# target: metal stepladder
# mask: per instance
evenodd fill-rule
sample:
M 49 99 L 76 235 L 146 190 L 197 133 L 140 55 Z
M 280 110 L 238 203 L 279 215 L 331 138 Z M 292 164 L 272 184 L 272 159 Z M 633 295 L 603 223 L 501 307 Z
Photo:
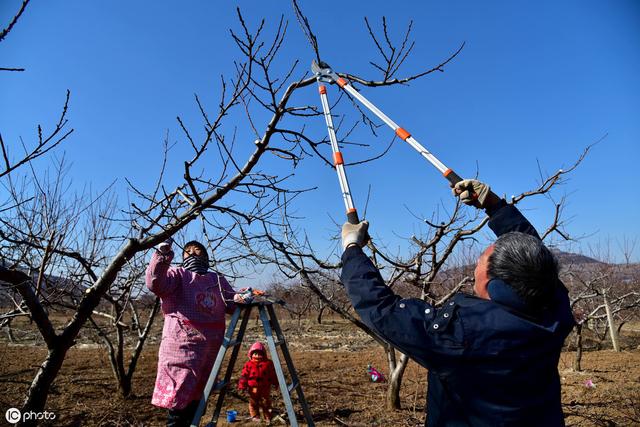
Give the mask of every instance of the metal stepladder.
M 198 427 L 206 408 L 208 398 L 213 390 L 219 392 L 212 418 L 207 427 L 216 426 L 222 407 L 224 399 L 229 387 L 233 370 L 253 307 L 257 307 L 264 331 L 270 355 L 274 365 L 280 389 L 287 412 L 290 425 L 296 427 L 298 423 L 291 396 L 291 391 L 295 390 L 306 421 L 308 426 L 315 426 L 300 383 L 298 375 L 295 369 L 283 334 L 276 316 L 272 301 L 260 301 L 249 304 L 238 305 L 231 319 L 215 361 L 198 407 L 191 424 L 192 427 Z M 226 354 L 231 348 L 231 354 L 224 376 L 221 381 L 216 381 Z M 277 349 L 279 346 L 292 382 L 288 385 Z M 240 326 L 234 339 L 236 327 L 240 320 Z

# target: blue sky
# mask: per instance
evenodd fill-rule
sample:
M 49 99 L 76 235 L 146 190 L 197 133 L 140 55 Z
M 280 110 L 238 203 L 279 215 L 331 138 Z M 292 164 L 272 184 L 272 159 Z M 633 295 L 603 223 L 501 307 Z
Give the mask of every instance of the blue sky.
M 500 194 L 514 195 L 534 187 L 538 181 L 538 163 L 547 173 L 568 166 L 588 145 L 608 134 L 556 195 L 568 194 L 565 216 L 572 219 L 566 229 L 572 234 L 589 236 L 572 246 L 588 253 L 590 247 L 610 240 L 612 252 L 619 259 L 618 241 L 640 236 L 638 196 L 640 141 L 640 3 L 636 1 L 587 1 L 395 2 L 350 2 L 340 5 L 300 1 L 319 39 L 322 58 L 338 70 L 375 78 L 379 77 L 369 63 L 376 55 L 363 22 L 364 15 L 376 26 L 385 15 L 397 40 L 408 21 L 414 19 L 415 51 L 398 75 L 406 75 L 436 65 L 466 41 L 465 49 L 446 69 L 407 86 L 377 89 L 364 88 L 362 92 L 461 176 L 478 174 Z M 219 94 L 219 74 L 230 73 L 237 54 L 227 29 L 237 27 L 234 2 L 105 1 L 69 1 L 31 3 L 19 23 L 0 45 L 0 62 L 3 67 L 25 67 L 26 72 L 0 74 L 0 128 L 5 142 L 34 141 L 36 124 L 52 125 L 57 119 L 67 89 L 71 89 L 70 124 L 76 131 L 63 148 L 72 164 L 71 175 L 78 189 L 87 183 L 98 190 L 115 180 L 121 203 L 126 201 L 124 176 L 149 189 L 160 162 L 162 141 L 167 132 L 181 147 L 185 142 L 175 118 L 179 115 L 195 128 L 200 124 L 192 94 L 196 93 L 213 106 Z M 363 205 L 370 185 L 371 193 L 367 214 L 375 237 L 402 252 L 407 237 L 421 229 L 412 212 L 426 217 L 452 202 L 446 180 L 411 148 L 397 142 L 382 160 L 348 170 L 356 204 Z M 319 187 L 302 197 L 295 207 L 302 224 L 321 252 L 333 248 L 328 238 L 337 231 L 331 218 L 342 221 L 343 208 L 334 171 L 310 158 L 292 179 L 294 185 Z M 237 2 L 252 28 L 264 17 L 271 32 L 282 13 L 291 23 L 280 66 L 286 68 L 297 58 L 303 63 L 296 76 L 302 76 L 313 56 L 287 2 Z M 552 204 L 543 197 L 523 202 L 522 208 L 538 228 L 545 228 L 552 216 Z M 360 132 L 353 137 L 379 151 L 390 141 L 392 133 L 381 129 L 378 140 Z M 179 148 L 171 155 L 168 180 L 179 180 L 185 158 Z M 317 139 L 327 134 L 322 118 L 311 118 L 306 125 L 309 136 Z M 6 23 L 19 8 L 19 0 L 3 0 L 0 5 L 0 18 Z M 237 118 L 238 140 L 247 145 L 253 141 L 246 123 Z M 301 100 L 319 105 L 315 87 L 309 87 Z M 366 156 L 366 151 L 344 149 L 347 161 Z M 346 103 L 337 112 L 353 114 Z M 335 100 L 337 88 L 329 92 Z

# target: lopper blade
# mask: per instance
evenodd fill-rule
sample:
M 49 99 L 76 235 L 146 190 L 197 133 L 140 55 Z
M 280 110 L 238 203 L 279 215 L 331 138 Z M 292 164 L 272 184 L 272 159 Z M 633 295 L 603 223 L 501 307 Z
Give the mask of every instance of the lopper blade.
M 337 76 L 328 64 L 322 61 L 318 62 L 314 59 L 311 64 L 311 69 L 312 71 L 320 81 L 331 83 L 336 82 Z

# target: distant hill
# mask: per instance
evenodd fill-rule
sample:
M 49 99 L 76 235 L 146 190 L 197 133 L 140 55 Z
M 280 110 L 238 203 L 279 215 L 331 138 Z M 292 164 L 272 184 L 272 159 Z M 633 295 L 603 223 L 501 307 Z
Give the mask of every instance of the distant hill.
M 594 264 L 604 264 L 603 262 L 587 256 L 579 254 L 567 252 L 556 250 L 551 250 L 557 258 L 561 266 L 571 265 Z
M 576 266 L 592 267 L 606 264 L 596 259 L 580 254 L 561 251 L 553 249 L 552 251 L 559 261 L 561 267 Z M 467 264 L 469 265 L 458 266 L 445 269 L 442 273 L 450 275 L 463 273 L 467 274 L 471 273 L 472 275 L 475 268 L 475 264 Z
M 55 275 L 46 275 L 46 280 L 44 280 L 41 286 L 41 292 L 46 298 L 51 292 L 55 293 L 64 288 L 66 296 L 62 297 L 68 304 L 73 304 L 72 295 L 77 299 L 83 298 L 82 297 L 84 290 L 72 285 L 72 281 L 63 277 Z M 22 299 L 17 290 L 16 291 L 11 284 L 0 281 L 0 307 L 14 307 L 15 305 L 13 301 L 21 301 Z M 37 272 L 32 272 L 32 279 L 34 283 L 37 279 Z M 26 271 L 22 270 L 26 274 L 30 274 Z M 56 298 L 60 298 L 60 295 L 56 295 Z

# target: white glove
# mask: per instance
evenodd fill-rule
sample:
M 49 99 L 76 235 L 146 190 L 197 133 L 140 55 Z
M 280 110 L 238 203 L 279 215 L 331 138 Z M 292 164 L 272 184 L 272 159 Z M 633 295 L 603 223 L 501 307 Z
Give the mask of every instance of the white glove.
M 165 254 L 169 253 L 172 249 L 172 246 L 173 240 L 170 238 L 156 246 L 156 250 L 158 250 L 161 254 Z
M 342 236 L 342 246 L 344 251 L 350 245 L 355 243 L 360 247 L 365 246 L 369 239 L 368 230 L 369 223 L 365 220 L 357 224 L 351 224 L 347 222 L 342 227 L 341 238 Z

